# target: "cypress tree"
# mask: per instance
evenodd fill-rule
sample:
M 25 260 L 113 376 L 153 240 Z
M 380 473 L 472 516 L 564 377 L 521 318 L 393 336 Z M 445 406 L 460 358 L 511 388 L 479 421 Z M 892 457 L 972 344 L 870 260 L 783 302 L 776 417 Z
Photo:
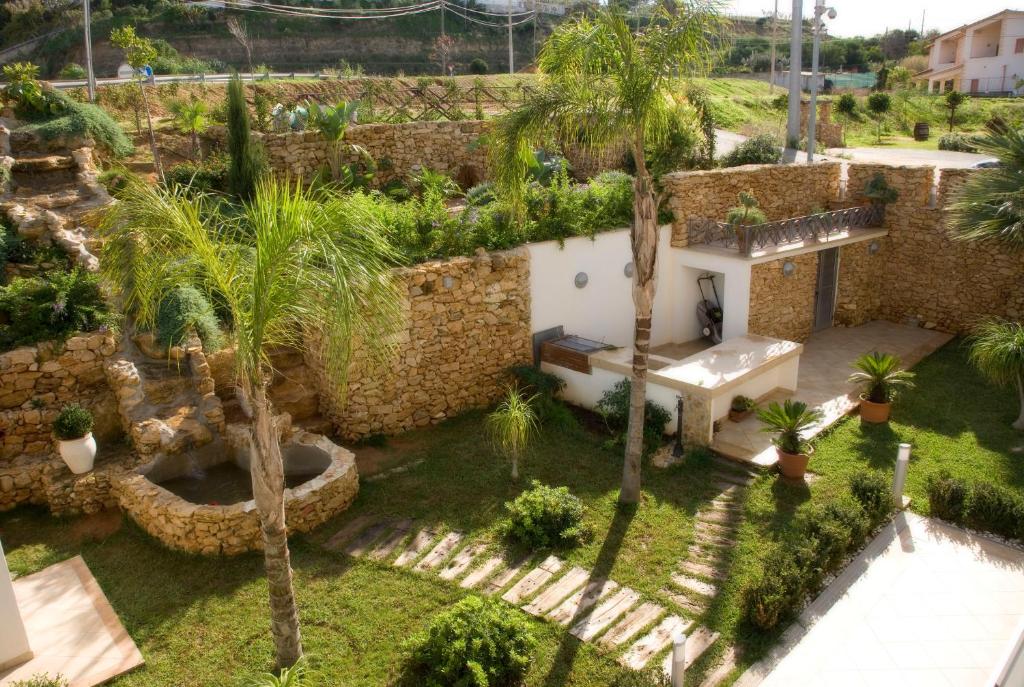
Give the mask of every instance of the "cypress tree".
M 253 197 L 258 177 L 261 171 L 262 161 L 256 143 L 251 139 L 249 117 L 242 81 L 236 72 L 229 82 L 227 95 L 228 99 L 227 127 L 230 162 L 228 170 L 228 187 L 230 192 L 242 201 L 248 201 Z

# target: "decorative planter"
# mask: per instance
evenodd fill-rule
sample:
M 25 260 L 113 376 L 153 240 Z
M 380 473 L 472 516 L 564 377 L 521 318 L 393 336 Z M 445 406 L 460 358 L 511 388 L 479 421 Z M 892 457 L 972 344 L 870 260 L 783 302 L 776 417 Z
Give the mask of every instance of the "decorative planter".
M 891 402 L 878 403 L 867 400 L 862 394 L 860 406 L 860 415 L 862 422 L 873 424 L 880 424 L 888 422 L 891 410 Z
M 809 455 L 805 454 L 791 454 L 776 448 L 779 460 L 778 467 L 781 474 L 785 477 L 793 479 L 803 479 L 806 473 L 809 460 Z
M 730 421 L 737 423 L 741 422 L 751 415 L 753 413 L 753 409 L 749 409 L 744 411 L 737 411 L 730 408 L 728 415 Z
M 76 440 L 59 440 L 59 452 L 63 460 L 74 474 L 83 474 L 92 470 L 97 449 L 97 445 L 91 432 Z

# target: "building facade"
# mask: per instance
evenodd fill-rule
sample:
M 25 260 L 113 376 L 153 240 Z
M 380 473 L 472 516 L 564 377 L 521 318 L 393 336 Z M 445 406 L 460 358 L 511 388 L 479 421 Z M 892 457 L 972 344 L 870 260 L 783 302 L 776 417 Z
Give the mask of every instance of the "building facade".
M 938 36 L 931 45 L 928 69 L 916 75 L 916 79 L 927 82 L 929 93 L 944 93 L 954 90 L 976 94 L 1005 94 L 1021 92 L 1017 85 L 1024 76 L 1024 11 L 1006 10 Z

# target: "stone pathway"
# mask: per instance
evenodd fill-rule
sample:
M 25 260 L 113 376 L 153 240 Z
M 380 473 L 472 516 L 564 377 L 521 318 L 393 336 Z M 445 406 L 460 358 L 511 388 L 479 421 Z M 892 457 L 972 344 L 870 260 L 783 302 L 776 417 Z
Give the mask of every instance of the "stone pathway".
M 491 596 L 497 596 L 533 615 L 569 628 L 569 633 L 581 641 L 594 643 L 605 651 L 616 654 L 619 663 L 633 669 L 643 668 L 669 650 L 675 634 L 682 631 L 688 632 L 687 659 L 694 662 L 718 637 L 717 633 L 696 625 L 696 621 L 673 613 L 660 604 L 642 600 L 640 593 L 607 579 L 592 579 L 590 571 L 578 566 L 570 566 L 553 554 L 539 561 L 528 558 L 510 561 L 501 555 L 489 554 L 492 548 L 487 541 L 468 541 L 464 533 L 427 526 L 415 530 L 410 520 L 383 521 L 361 514 L 325 542 L 325 548 L 355 557 L 363 557 L 437 577 Z M 698 589 L 713 591 L 711 584 L 692 578 Z

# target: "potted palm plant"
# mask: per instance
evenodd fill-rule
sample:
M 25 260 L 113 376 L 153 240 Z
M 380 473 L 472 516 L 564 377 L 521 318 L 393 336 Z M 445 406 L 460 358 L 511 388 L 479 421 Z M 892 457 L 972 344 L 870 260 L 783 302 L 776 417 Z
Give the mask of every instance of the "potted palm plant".
M 856 370 L 849 378 L 849 382 L 862 386 L 860 413 L 863 422 L 876 424 L 887 422 L 890 416 L 892 402 L 899 388 L 913 388 L 913 373 L 900 368 L 900 362 L 898 358 L 890 354 L 874 352 L 859 357 L 852 365 Z
M 758 418 L 765 425 L 761 431 L 777 434 L 772 443 L 776 446 L 779 460 L 779 472 L 787 478 L 802 479 L 805 475 L 811 450 L 809 443 L 801 436 L 802 432 L 821 419 L 821 413 L 816 410 L 809 410 L 805 403 L 788 399 L 781 405 L 777 402 L 773 402 L 766 407 L 757 411 Z
M 737 395 L 732 399 L 728 416 L 732 422 L 740 422 L 750 416 L 756 407 L 756 402 L 752 399 L 744 395 Z
M 513 480 L 517 480 L 519 476 L 518 464 L 520 457 L 538 431 L 538 421 L 533 405 L 537 397 L 524 398 L 515 387 L 510 386 L 506 391 L 505 397 L 495 410 L 487 417 L 487 430 L 495 449 L 510 460 L 512 468 L 511 476 Z
M 60 455 L 71 471 L 76 474 L 82 474 L 92 470 L 97 449 L 96 443 L 91 431 L 93 427 L 93 417 L 91 413 L 77 404 L 72 404 L 64 407 L 54 422 L 53 429 L 58 442 L 58 447 Z
M 738 193 L 738 200 L 740 204 L 729 211 L 726 216 L 726 222 L 733 227 L 736 234 L 738 246 L 741 253 L 746 253 L 748 246 L 748 238 L 745 227 L 762 224 L 767 221 L 766 215 L 759 207 L 758 201 L 751 191 Z

